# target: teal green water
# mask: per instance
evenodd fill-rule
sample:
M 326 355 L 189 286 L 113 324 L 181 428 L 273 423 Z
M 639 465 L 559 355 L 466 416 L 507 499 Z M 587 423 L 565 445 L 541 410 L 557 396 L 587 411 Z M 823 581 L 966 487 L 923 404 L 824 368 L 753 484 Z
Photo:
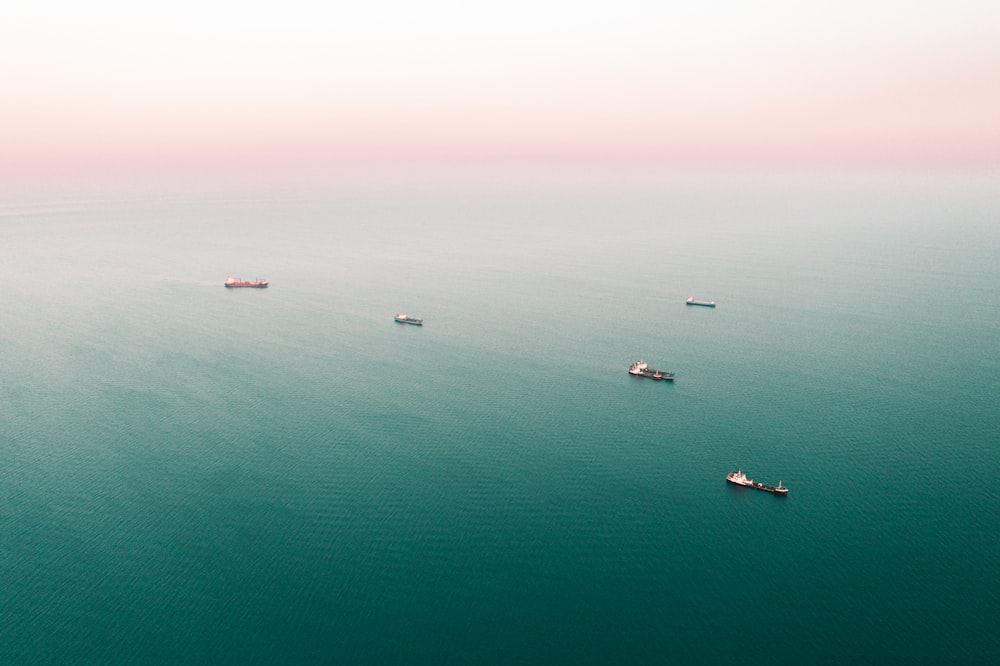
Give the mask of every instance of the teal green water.
M 796 663 L 991 662 L 1000 647 L 1000 493 L 996 479 L 1000 433 L 1000 192 L 895 188 L 858 189 L 394 195 L 291 196 L 10 203 L 0 209 L 3 344 L 0 353 L 0 663 L 645 663 L 730 661 L 734 655 Z M 738 466 L 757 479 L 791 488 L 787 498 L 732 487 L 723 479 Z M 678 374 L 674 385 L 628 377 L 626 367 L 637 357 Z M 270 290 L 225 290 L 227 274 L 270 279 Z M 393 324 L 399 310 L 425 318 L 423 328 Z M 717 300 L 715 310 L 684 306 L 687 296 Z

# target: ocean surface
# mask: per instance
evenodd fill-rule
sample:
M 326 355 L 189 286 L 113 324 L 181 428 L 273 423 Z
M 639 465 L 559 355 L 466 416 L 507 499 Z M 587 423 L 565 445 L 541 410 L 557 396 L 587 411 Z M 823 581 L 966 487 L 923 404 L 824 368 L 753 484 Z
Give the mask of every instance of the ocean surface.
M 720 663 L 751 659 L 785 663 L 989 663 L 1000 649 L 1000 189 L 890 185 L 882 187 L 708 187 L 296 193 L 0 200 L 0 664 L 87 663 L 589 664 Z M 726 484 L 726 474 L 739 468 L 757 480 L 789 487 L 785 498 Z M 674 384 L 632 378 L 625 370 L 636 358 L 678 373 Z M 225 290 L 226 275 L 270 279 L 268 290 Z M 393 323 L 399 311 L 425 318 L 423 328 Z M 684 306 L 688 296 L 718 301 L 715 309 Z

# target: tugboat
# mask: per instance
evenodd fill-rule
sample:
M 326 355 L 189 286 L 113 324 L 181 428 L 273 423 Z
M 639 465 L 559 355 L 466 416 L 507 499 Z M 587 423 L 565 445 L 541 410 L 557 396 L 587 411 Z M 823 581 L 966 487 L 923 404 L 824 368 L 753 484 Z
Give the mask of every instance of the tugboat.
M 236 278 L 229 275 L 223 285 L 227 288 L 266 288 L 270 285 L 267 280 L 257 279 L 253 281 L 245 281 L 241 278 Z
M 703 301 L 695 300 L 692 296 L 686 300 L 686 305 L 692 305 L 708 307 L 715 308 L 716 304 L 714 300 L 712 301 Z
M 418 318 L 408 316 L 404 313 L 399 313 L 395 315 L 394 320 L 395 322 L 421 326 L 423 325 L 423 320 Z
M 674 381 L 675 377 L 675 373 L 671 371 L 663 371 L 650 368 L 645 361 L 634 361 L 628 369 L 629 374 L 641 377 L 644 377 L 659 381 Z
M 788 489 L 782 485 L 780 480 L 777 486 L 756 482 L 751 479 L 748 479 L 741 469 L 736 470 L 738 471 L 728 473 L 727 477 L 727 481 L 735 484 L 784 496 L 788 494 Z

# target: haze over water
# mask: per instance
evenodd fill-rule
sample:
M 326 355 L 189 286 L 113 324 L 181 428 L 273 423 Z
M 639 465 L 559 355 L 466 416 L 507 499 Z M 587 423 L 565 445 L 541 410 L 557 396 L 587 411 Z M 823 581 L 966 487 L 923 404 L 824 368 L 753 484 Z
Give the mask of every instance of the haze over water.
M 997 461 L 1000 318 L 1000 199 L 995 188 L 911 187 L 730 187 L 305 194 L 8 202 L 0 210 L 0 270 L 3 280 L 3 379 L 0 385 L 0 620 L 0 663 L 609 663 L 720 662 L 733 656 L 794 662 L 989 662 L 998 643 Z M 724 476 L 739 466 L 754 479 L 791 488 L 785 499 L 729 485 Z M 629 377 L 624 370 L 636 358 L 678 373 L 675 385 Z M 221 284 L 228 274 L 271 280 L 269 290 L 226 290 Z M 422 328 L 392 323 L 400 310 L 426 319 Z M 715 310 L 684 306 L 687 296 L 717 300 Z

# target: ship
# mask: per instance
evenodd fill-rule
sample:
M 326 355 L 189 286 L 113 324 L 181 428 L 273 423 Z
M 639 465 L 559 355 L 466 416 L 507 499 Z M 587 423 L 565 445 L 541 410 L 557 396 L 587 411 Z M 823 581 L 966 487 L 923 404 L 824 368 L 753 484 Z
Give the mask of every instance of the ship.
M 649 368 L 647 362 L 639 360 L 632 363 L 628 370 L 629 374 L 641 377 L 644 377 L 660 381 L 674 381 L 676 374 L 672 371 L 663 371 Z
M 781 479 L 777 486 L 756 482 L 751 479 L 748 479 L 741 469 L 736 470 L 738 471 L 728 473 L 726 480 L 737 485 L 748 487 L 780 495 L 787 495 L 788 489 L 782 485 Z
M 258 279 L 251 281 L 246 281 L 241 278 L 236 278 L 229 275 L 223 285 L 228 288 L 266 288 L 270 285 L 267 280 Z
M 399 313 L 394 316 L 395 322 L 421 326 L 423 325 L 423 320 L 418 318 L 412 317 L 404 313 Z
M 692 296 L 686 300 L 686 305 L 692 305 L 708 307 L 715 308 L 716 304 L 714 300 L 712 301 L 705 301 L 695 300 Z

